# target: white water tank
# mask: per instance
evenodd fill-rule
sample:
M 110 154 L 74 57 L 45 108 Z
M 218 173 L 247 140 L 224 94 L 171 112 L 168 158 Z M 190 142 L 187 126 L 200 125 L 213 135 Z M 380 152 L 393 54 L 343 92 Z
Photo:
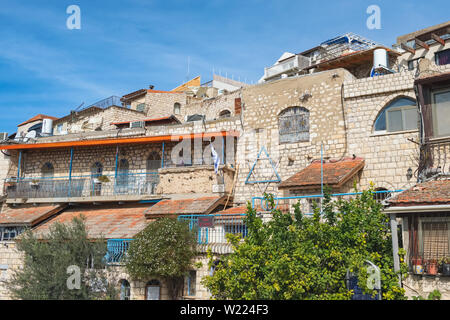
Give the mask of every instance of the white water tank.
M 51 119 L 43 119 L 43 122 L 41 134 L 45 136 L 47 136 L 52 135 L 53 131 L 53 120 Z
M 376 68 L 383 67 L 388 69 L 389 68 L 388 61 L 388 55 L 386 49 L 383 49 L 379 48 L 381 49 L 376 49 L 374 50 L 373 67 Z

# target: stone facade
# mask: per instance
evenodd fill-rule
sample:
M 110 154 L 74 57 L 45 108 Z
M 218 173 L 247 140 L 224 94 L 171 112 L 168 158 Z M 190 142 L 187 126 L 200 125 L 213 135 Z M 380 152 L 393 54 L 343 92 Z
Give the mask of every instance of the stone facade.
M 22 255 L 16 248 L 16 243 L 13 241 L 0 241 L 0 300 L 7 300 L 11 298 L 10 294 L 5 286 L 5 282 L 11 279 L 12 272 L 16 269 L 21 267 L 23 263 L 23 259 Z

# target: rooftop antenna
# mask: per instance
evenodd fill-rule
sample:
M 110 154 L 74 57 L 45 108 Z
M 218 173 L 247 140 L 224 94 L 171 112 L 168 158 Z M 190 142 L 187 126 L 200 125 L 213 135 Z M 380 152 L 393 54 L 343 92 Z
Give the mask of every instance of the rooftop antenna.
M 189 81 L 189 75 L 190 69 L 189 71 L 190 67 L 190 56 L 188 56 L 187 65 L 187 69 L 186 82 Z

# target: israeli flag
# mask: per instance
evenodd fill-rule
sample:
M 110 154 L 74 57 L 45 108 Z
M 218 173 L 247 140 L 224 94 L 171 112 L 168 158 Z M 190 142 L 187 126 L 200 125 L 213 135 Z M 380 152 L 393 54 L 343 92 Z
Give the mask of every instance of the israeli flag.
M 218 170 L 220 162 L 220 159 L 212 144 L 210 144 L 211 148 L 211 151 L 214 164 L 214 169 L 216 174 L 218 174 Z

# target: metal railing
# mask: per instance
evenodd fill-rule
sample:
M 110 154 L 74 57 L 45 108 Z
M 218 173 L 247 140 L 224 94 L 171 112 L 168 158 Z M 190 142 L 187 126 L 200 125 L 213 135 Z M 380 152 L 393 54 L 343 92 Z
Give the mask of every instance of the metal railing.
M 90 107 L 95 106 L 100 108 L 105 109 L 111 106 L 117 106 L 121 107 L 122 105 L 121 98 L 117 96 L 110 96 L 110 97 L 103 99 L 92 104 L 78 111 L 80 111 L 84 109 L 86 109 Z
M 8 199 L 21 198 L 64 198 L 102 196 L 127 195 L 151 195 L 156 194 L 156 189 L 159 182 L 159 175 L 153 171 L 152 173 L 134 174 L 105 175 L 103 179 L 99 179 L 99 177 L 85 176 L 79 176 L 70 178 L 66 177 L 38 178 L 22 178 L 14 180 L 8 179 L 5 180 L 5 192 Z
M 319 195 L 292 196 L 290 197 L 274 197 L 274 207 L 270 208 L 268 203 L 264 197 L 252 197 L 252 208 L 260 207 L 263 211 L 269 211 L 273 209 L 278 209 L 286 211 L 293 213 L 293 205 L 300 202 L 300 209 L 304 215 L 313 215 L 314 202 L 319 208 L 324 196 L 319 194 Z M 396 193 L 402 192 L 404 190 L 385 190 L 381 191 L 373 191 L 373 195 L 376 201 L 381 203 L 383 201 L 387 199 Z M 331 197 L 332 200 L 348 200 L 362 194 L 362 192 L 357 192 L 353 193 L 342 193 L 332 194 Z M 257 200 L 261 201 L 259 204 Z
M 107 242 L 107 252 L 104 258 L 105 258 L 106 263 L 111 264 L 117 263 L 121 263 L 126 256 L 127 252 L 129 248 L 130 244 L 134 239 L 108 239 Z
M 217 214 L 213 215 L 179 215 L 178 220 L 188 222 L 190 229 L 196 233 L 198 244 L 227 244 L 226 235 L 228 233 L 240 236 L 242 238 L 247 237 L 248 231 L 244 221 L 245 214 L 227 214 L 223 215 Z

